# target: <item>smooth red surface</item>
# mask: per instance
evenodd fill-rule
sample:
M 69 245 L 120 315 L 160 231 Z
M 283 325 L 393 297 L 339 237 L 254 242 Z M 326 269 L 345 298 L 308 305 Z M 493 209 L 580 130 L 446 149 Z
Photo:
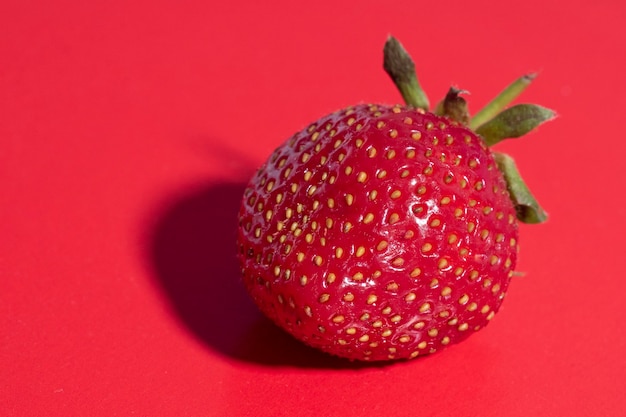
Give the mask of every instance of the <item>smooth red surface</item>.
M 619 416 L 626 410 L 626 351 L 623 235 L 626 225 L 623 125 L 625 102 L 626 5 L 620 1 L 495 3 L 489 2 L 293 2 L 8 1 L 0 4 L 0 414 L 4 416 L 186 416 L 555 416 Z M 381 68 L 381 49 L 388 32 L 397 35 L 416 58 L 421 79 L 434 101 L 452 83 L 472 91 L 470 106 L 476 109 L 516 76 L 536 69 L 542 73 L 523 98 L 558 110 L 561 117 L 525 139 L 499 146 L 514 155 L 530 186 L 552 216 L 545 226 L 522 226 L 519 269 L 527 274 L 512 283 L 502 310 L 485 330 L 440 354 L 406 363 L 370 368 L 324 356 L 290 339 L 262 318 L 242 290 L 234 254 L 236 213 L 243 182 L 270 151 L 289 135 L 325 113 L 360 101 L 397 102 L 401 100 Z

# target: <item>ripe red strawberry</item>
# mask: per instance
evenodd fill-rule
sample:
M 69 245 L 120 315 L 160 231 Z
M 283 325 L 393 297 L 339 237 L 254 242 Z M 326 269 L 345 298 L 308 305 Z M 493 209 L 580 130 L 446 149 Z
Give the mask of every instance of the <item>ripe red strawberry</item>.
M 246 189 L 240 212 L 238 244 L 245 286 L 263 313 L 298 339 L 334 355 L 361 360 L 381 360 L 409 358 L 433 352 L 460 341 L 487 325 L 501 306 L 515 269 L 518 247 L 517 216 L 534 221 L 543 220 L 543 213 L 531 199 L 506 156 L 494 156 L 482 138 L 444 108 L 460 109 L 458 91 L 453 89 L 442 105 L 444 117 L 413 107 L 360 104 L 321 118 L 283 143 L 257 172 Z

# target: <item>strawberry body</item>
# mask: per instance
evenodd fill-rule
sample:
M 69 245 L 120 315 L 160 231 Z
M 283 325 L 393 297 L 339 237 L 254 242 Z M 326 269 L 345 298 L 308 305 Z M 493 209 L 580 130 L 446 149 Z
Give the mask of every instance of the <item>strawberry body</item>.
M 501 174 L 489 149 L 473 131 L 446 118 L 408 107 L 377 105 L 358 105 L 322 118 L 282 144 L 256 173 L 246 189 L 239 214 L 238 250 L 245 286 L 261 310 L 282 328 L 307 344 L 336 355 L 358 360 L 381 360 L 411 358 L 433 352 L 460 341 L 486 325 L 499 310 L 516 263 L 518 233 L 514 207 Z

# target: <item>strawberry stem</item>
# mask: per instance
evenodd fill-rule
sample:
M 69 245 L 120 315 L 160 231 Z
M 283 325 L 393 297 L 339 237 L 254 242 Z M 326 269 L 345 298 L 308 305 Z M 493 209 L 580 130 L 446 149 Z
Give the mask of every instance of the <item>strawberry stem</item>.
M 500 171 L 501 171 L 506 182 L 511 199 L 515 206 L 517 217 L 521 222 L 532 224 L 546 222 L 548 215 L 541 207 L 524 182 L 512 158 L 504 153 L 494 152 L 494 157 Z
M 468 92 L 451 86 L 442 103 L 441 108 L 442 115 L 461 124 L 466 126 L 469 122 L 470 117 L 466 100 L 459 94 L 466 93 Z
M 429 108 L 429 101 L 418 80 L 416 75 L 414 62 L 408 53 L 396 38 L 389 36 L 384 47 L 384 69 L 391 78 L 398 89 L 407 105 L 427 111 Z
M 525 90 L 536 77 L 537 73 L 530 73 L 519 78 L 509 85 L 490 102 L 474 115 L 469 125 L 472 130 L 474 130 L 497 115 L 499 113 Z
M 477 128 L 476 133 L 480 135 L 484 140 L 488 147 L 508 138 L 516 138 L 525 135 L 543 123 L 552 119 L 555 117 L 555 112 L 549 109 L 533 104 L 520 104 L 507 109 L 503 111 L 487 122 Z

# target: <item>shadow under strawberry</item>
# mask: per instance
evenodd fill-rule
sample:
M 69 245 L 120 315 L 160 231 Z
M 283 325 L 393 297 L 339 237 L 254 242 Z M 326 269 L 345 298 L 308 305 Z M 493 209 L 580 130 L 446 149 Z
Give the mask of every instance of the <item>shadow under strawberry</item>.
M 159 284 L 177 316 L 187 329 L 200 341 L 221 354 L 233 359 L 269 366 L 287 366 L 313 368 L 346 368 L 355 369 L 370 365 L 365 363 L 352 362 L 325 354 L 300 343 L 262 316 L 247 294 L 241 281 L 235 246 L 239 204 L 245 185 L 241 183 L 215 183 L 177 198 L 165 207 L 151 235 L 149 257 Z

